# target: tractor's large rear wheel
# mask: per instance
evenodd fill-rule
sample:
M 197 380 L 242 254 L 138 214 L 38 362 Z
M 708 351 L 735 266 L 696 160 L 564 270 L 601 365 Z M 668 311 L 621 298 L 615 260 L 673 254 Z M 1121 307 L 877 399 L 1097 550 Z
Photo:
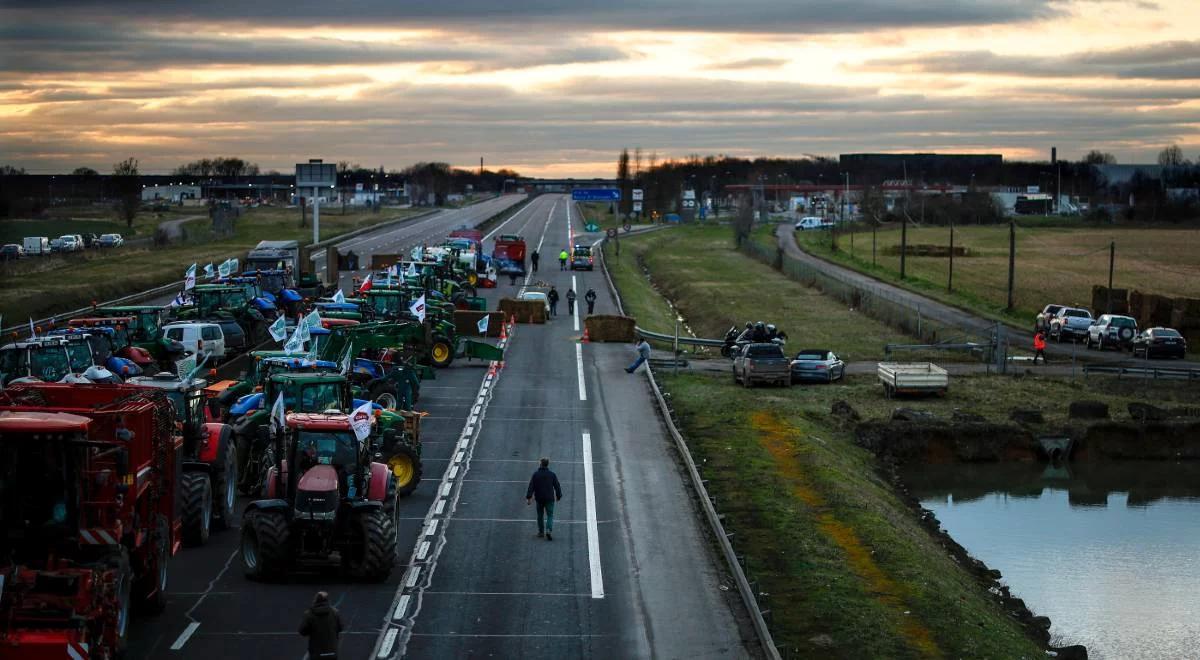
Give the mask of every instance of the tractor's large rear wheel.
M 422 476 L 422 465 L 419 455 L 413 447 L 404 444 L 400 444 L 391 449 L 392 453 L 387 460 L 387 464 L 394 478 L 397 496 L 407 496 L 414 492 Z
M 217 458 L 213 466 L 211 478 L 213 498 L 213 522 L 212 527 L 215 531 L 232 527 L 237 494 L 237 483 L 238 477 L 236 449 L 234 445 L 234 434 L 226 426 L 219 437 L 221 445 L 218 449 Z
M 446 368 L 452 363 L 454 356 L 453 346 L 447 338 L 439 336 L 433 339 L 433 344 L 430 349 L 430 360 L 433 367 L 440 368 Z
M 182 528 L 184 542 L 190 546 L 204 545 L 208 539 L 213 516 L 213 494 L 209 477 L 205 472 L 194 471 L 183 473 L 180 488 Z
M 396 550 L 396 530 L 390 515 L 381 508 L 355 513 L 350 525 L 349 537 L 343 553 L 343 566 L 349 577 L 374 582 L 381 582 L 387 578 L 393 567 Z
M 154 537 L 145 542 L 153 545 L 142 551 L 150 555 L 146 564 L 144 573 L 139 576 L 136 585 L 136 601 L 144 611 L 154 614 L 161 613 L 166 607 L 167 602 L 166 591 L 168 580 L 168 563 L 172 544 L 170 524 L 165 514 L 156 514 Z
M 290 565 L 291 556 L 290 543 L 290 531 L 286 517 L 283 512 L 258 510 L 248 514 L 242 522 L 241 556 L 244 573 L 247 578 L 253 580 L 261 580 L 276 579 L 285 574 Z
M 108 567 L 116 573 L 115 596 L 116 603 L 113 623 L 117 641 L 114 656 L 121 657 L 125 652 L 128 637 L 127 633 L 132 607 L 133 576 L 127 548 L 120 546 L 119 550 L 113 551 L 106 561 Z
M 393 410 L 399 407 L 399 401 L 398 390 L 395 384 L 387 381 L 379 381 L 370 387 L 369 393 L 372 401 L 382 406 L 386 409 Z

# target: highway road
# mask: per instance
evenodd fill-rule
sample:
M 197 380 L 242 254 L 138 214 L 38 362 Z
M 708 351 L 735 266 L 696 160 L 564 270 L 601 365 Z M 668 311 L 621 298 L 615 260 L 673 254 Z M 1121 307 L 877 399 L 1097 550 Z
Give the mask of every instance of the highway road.
M 162 615 L 134 620 L 129 657 L 180 658 L 305 658 L 306 643 L 296 632 L 303 612 L 316 590 L 326 590 L 346 621 L 340 658 L 576 657 L 756 657 L 758 648 L 740 601 L 695 508 L 672 443 L 652 403 L 645 377 L 622 371 L 632 354 L 630 345 L 580 344 L 582 315 L 567 315 L 565 299 L 550 324 L 519 326 L 511 337 L 503 369 L 488 379 L 486 365 L 457 362 L 422 387 L 424 477 L 415 494 L 400 503 L 397 566 L 388 580 L 379 584 L 346 582 L 336 572 L 299 574 L 280 585 L 246 581 L 241 572 L 237 528 L 214 534 L 203 548 L 185 548 L 170 564 L 169 606 Z M 519 233 L 548 255 L 567 246 L 579 215 L 565 196 L 541 196 L 491 232 Z M 534 510 L 523 500 L 527 482 L 541 456 L 549 457 L 565 491 L 557 510 L 554 541 L 535 538 Z M 591 286 L 600 294 L 597 313 L 616 309 L 601 272 L 561 273 L 552 257 L 520 286 L 575 287 L 581 296 Z M 402 223 L 358 244 L 364 254 L 438 236 Z M 506 282 L 497 290 L 480 290 L 492 303 L 516 292 Z M 444 218 L 437 225 L 443 233 L 456 228 L 462 219 Z M 591 243 L 599 236 L 580 236 L 577 241 Z

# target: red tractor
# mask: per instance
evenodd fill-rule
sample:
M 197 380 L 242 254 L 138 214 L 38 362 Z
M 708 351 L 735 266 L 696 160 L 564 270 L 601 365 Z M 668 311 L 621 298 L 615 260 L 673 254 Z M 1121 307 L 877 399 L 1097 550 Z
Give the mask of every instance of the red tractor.
M 272 465 L 267 472 L 264 499 L 250 502 L 243 517 L 241 551 L 244 573 L 251 579 L 278 579 L 298 567 L 327 564 L 336 559 L 348 577 L 377 582 L 386 579 L 393 567 L 397 541 L 395 522 L 393 476 L 386 464 L 371 461 L 370 443 L 358 439 L 351 425 L 350 415 L 335 413 L 289 413 L 283 432 L 262 430 L 272 434 Z
M 14 385 L 0 394 L 0 585 L 0 659 L 116 658 L 123 652 L 131 609 L 139 605 L 152 612 L 165 607 L 168 559 L 179 548 L 180 526 L 175 516 L 177 456 L 183 442 L 175 431 L 172 404 L 161 393 L 125 385 L 75 385 L 33 383 Z

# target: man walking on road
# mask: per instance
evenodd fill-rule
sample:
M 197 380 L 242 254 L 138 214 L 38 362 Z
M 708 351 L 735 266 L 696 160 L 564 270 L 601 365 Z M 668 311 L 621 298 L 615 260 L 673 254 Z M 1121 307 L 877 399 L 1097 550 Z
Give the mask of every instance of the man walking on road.
M 574 309 L 577 296 L 573 289 L 574 288 L 569 288 L 567 293 L 566 298 L 568 305 L 568 314 L 570 315 L 574 314 Z
M 526 496 L 527 506 L 536 500 L 536 506 L 538 530 L 537 537 L 545 537 L 547 541 L 551 541 L 555 503 L 562 498 L 562 490 L 556 475 L 548 468 L 549 458 L 542 457 L 540 461 L 540 466 L 531 477 L 527 490 Z
M 1045 337 L 1042 331 L 1038 330 L 1035 334 L 1033 340 L 1033 345 L 1035 350 L 1035 354 L 1033 358 L 1033 364 L 1037 364 L 1038 358 L 1042 359 L 1044 365 L 1046 362 L 1046 357 L 1044 353 L 1045 347 Z
M 626 373 L 632 373 L 645 362 L 648 360 L 651 354 L 651 348 L 644 338 L 640 338 L 636 343 L 636 347 L 637 357 L 633 364 L 626 368 Z
M 557 316 L 557 304 L 559 299 L 559 295 L 554 285 L 552 285 L 550 290 L 547 295 L 547 300 L 550 306 L 550 310 L 551 316 Z
M 588 307 L 587 312 L 588 316 L 594 313 L 594 306 L 597 299 L 597 295 L 593 288 L 589 288 L 584 297 Z
M 565 249 L 560 252 L 559 256 L 560 266 L 560 271 L 563 271 L 567 269 L 566 267 L 569 256 L 567 251 Z
M 539 259 L 540 257 L 538 252 L 535 248 L 532 252 L 530 256 L 532 268 L 532 272 L 536 273 L 538 270 Z
M 312 606 L 306 610 L 298 634 L 308 638 L 308 656 L 310 660 L 337 660 L 338 638 L 345 626 L 338 612 L 329 602 L 328 593 L 320 590 L 315 596 Z

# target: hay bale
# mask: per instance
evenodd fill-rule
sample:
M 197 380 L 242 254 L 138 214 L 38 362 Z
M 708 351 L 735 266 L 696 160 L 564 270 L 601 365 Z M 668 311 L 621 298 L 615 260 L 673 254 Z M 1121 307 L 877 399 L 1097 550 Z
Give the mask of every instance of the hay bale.
M 1069 403 L 1069 419 L 1109 419 L 1109 408 L 1106 403 L 1099 401 L 1084 400 Z
M 489 312 L 473 310 L 455 310 L 453 316 L 456 333 L 461 336 L 473 337 L 478 336 L 499 337 L 505 318 L 504 314 L 500 312 Z M 489 317 L 488 325 L 486 334 L 481 335 L 478 330 L 478 322 L 485 316 Z
M 1094 285 L 1092 289 L 1092 305 L 1091 309 L 1098 315 L 1104 313 L 1123 314 L 1121 315 L 1129 314 L 1130 307 L 1129 296 L 1129 291 L 1126 289 L 1112 288 L 1112 307 L 1111 312 L 1108 312 L 1108 297 L 1109 289 L 1101 285 Z
M 1174 302 L 1172 298 L 1155 294 L 1145 294 L 1145 300 L 1148 307 L 1147 326 L 1166 326 L 1170 325 L 1174 306 Z
M 635 319 L 628 317 L 616 315 L 590 315 L 585 320 L 585 326 L 589 336 L 589 340 L 595 342 L 632 342 L 635 338 Z
M 499 311 L 506 317 L 511 316 L 515 318 L 517 323 L 545 323 L 547 320 L 544 302 L 537 300 L 520 300 L 509 298 L 502 298 L 499 303 Z

